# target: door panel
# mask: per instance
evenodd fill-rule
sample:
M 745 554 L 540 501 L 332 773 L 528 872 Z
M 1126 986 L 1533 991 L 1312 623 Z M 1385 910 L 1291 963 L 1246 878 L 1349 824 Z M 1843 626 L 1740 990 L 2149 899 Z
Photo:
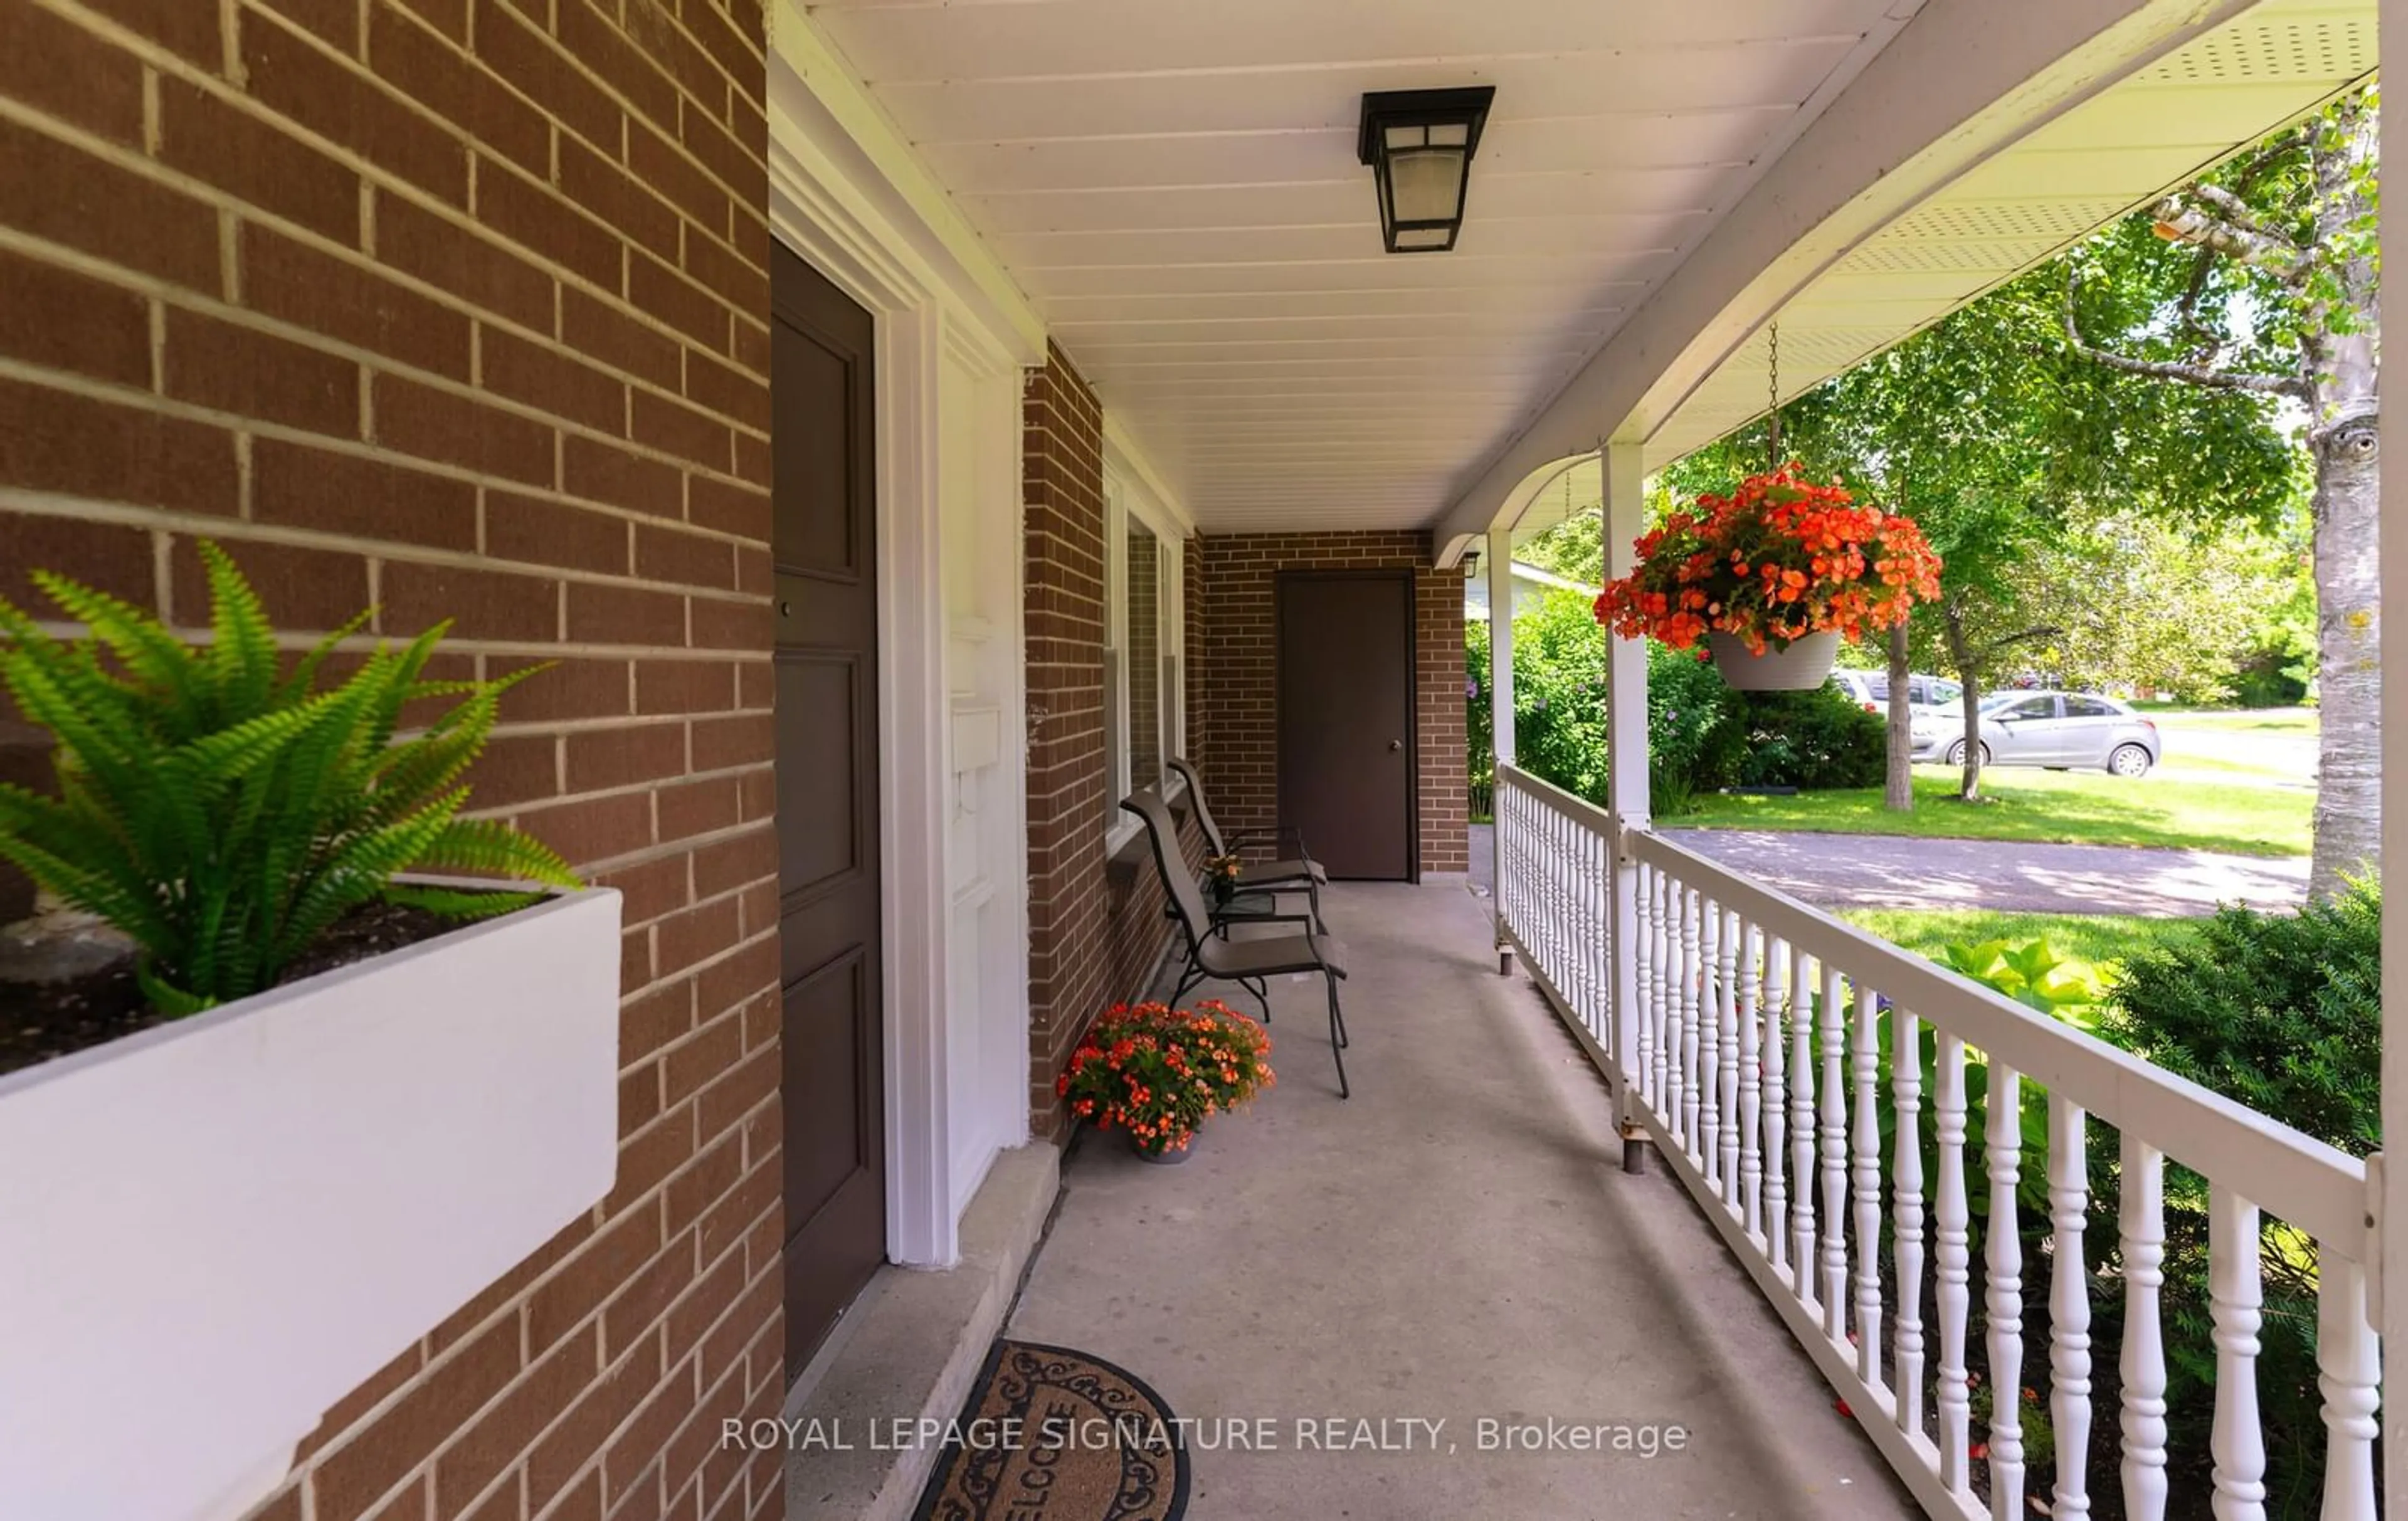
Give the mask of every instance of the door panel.
M 781 891 L 781 1021 L 787 1362 L 796 1375 L 884 1257 L 884 1155 L 878 768 L 873 319 L 782 246 L 777 248 L 773 281 L 773 505 L 777 644 L 774 671 Z
M 2019 764 L 2054 764 L 2062 740 L 2053 699 L 2025 698 L 2003 706 L 1993 716 L 1994 722 L 1986 727 L 1996 730 L 1988 739 L 1994 759 Z
M 1277 580 L 1278 658 L 1278 788 L 1280 822 L 1297 826 L 1314 857 L 1337 878 L 1403 880 L 1415 876 L 1413 652 L 1412 571 L 1282 572 Z

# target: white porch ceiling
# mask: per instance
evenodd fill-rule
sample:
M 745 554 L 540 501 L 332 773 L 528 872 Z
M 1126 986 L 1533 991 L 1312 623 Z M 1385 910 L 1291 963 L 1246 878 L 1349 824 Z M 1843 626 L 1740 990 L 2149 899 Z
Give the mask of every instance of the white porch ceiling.
M 828 0 L 810 14 L 976 226 L 1204 530 L 1422 526 L 1441 513 L 1513 429 L 1547 400 L 1920 6 L 1923 0 L 1718 0 L 1714 5 L 1577 5 L 1540 0 Z M 1360 98 L 1366 91 L 1493 83 L 1498 94 L 1471 174 L 1467 225 L 1451 255 L 1384 254 L 1369 173 L 1354 156 Z
M 2266 0 L 2026 136 L 1854 250 L 1787 302 L 1779 317 L 1781 395 L 1795 396 L 2018 274 L 2364 79 L 2376 65 L 2375 0 Z M 1651 471 L 1764 414 L 1768 393 L 1770 333 L 1760 328 L 1646 438 L 1644 457 Z M 1544 492 L 1522 520 L 1525 532 L 1556 520 L 1561 506 L 1597 502 L 1602 479 L 1594 463 L 1576 468 L 1566 491 Z

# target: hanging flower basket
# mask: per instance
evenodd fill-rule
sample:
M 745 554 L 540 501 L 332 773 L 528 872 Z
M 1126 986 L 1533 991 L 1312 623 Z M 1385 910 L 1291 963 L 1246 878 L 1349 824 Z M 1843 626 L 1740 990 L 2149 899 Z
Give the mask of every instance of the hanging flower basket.
M 1715 631 L 1709 636 L 1708 647 L 1713 664 L 1727 686 L 1740 691 L 1808 691 L 1824 684 L 1835 664 L 1841 637 L 1836 632 L 1823 631 L 1791 640 L 1783 648 L 1755 652 L 1740 635 Z
M 1640 563 L 1630 575 L 1609 584 L 1596 602 L 1596 616 L 1622 638 L 1650 637 L 1676 649 L 1694 650 L 1705 639 L 1727 683 L 1739 690 L 1802 690 L 1819 686 L 1828 676 L 1839 643 L 1902 624 L 1916 602 L 1937 599 L 1941 562 L 1911 518 L 1857 503 L 1842 485 L 1807 482 L 1795 463 L 1748 478 L 1727 497 L 1701 496 L 1691 509 L 1675 511 L 1635 544 Z

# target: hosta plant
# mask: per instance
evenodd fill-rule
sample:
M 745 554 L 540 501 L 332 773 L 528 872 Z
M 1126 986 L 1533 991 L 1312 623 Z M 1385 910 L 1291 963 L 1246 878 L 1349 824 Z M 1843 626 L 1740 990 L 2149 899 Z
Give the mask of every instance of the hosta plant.
M 223 551 L 202 543 L 211 600 L 210 642 L 190 646 L 140 609 L 65 578 L 37 570 L 35 582 L 86 638 L 56 639 L 25 611 L 0 598 L 0 676 L 24 715 L 55 737 L 56 798 L 0 784 L 0 853 L 67 904 L 99 915 L 136 942 L 140 987 L 163 1014 L 183 1015 L 264 990 L 348 913 L 382 899 L 464 920 L 515 911 L 543 895 L 519 890 L 474 891 L 394 881 L 402 871 L 452 872 L 573 887 L 578 881 L 556 853 L 498 823 L 459 818 L 469 793 L 460 779 L 486 743 L 502 694 L 532 670 L 490 681 L 429 682 L 423 672 L 448 625 L 437 625 L 398 650 L 381 645 L 338 684 L 321 682 L 340 641 L 365 626 L 365 612 L 287 664 L 259 598 Z M 399 736 L 407 705 L 452 699 L 450 706 L 407 738 Z

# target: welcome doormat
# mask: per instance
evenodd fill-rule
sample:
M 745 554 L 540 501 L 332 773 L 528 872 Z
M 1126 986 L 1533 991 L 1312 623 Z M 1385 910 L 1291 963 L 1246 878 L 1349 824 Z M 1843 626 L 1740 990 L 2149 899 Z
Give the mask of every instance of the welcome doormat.
M 1190 1479 L 1187 1454 L 1171 1413 L 1152 1387 L 1119 1367 L 1071 1349 L 998 1339 L 957 1421 L 943 1435 L 943 1450 L 916 1513 L 917 1521 L 1014 1521 L 1041 1515 L 1045 1521 L 1176 1521 L 1185 1513 Z

